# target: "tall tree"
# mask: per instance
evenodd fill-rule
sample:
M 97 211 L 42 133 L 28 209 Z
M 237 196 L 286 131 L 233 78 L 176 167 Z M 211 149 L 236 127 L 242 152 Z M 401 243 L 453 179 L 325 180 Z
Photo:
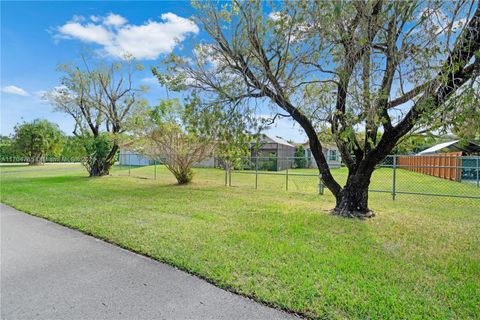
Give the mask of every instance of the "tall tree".
M 145 88 L 133 86 L 133 74 L 143 69 L 141 65 L 137 64 L 131 59 L 126 59 L 122 61 L 108 64 L 91 61 L 82 55 L 82 63 L 78 65 L 61 65 L 58 69 L 64 73 L 60 86 L 46 94 L 45 98 L 51 102 L 57 110 L 69 114 L 75 121 L 74 135 L 83 138 L 86 152 L 84 163 L 90 176 L 99 176 L 108 175 L 111 167 L 114 163 L 116 154 L 119 149 L 121 134 L 128 130 L 134 122 L 133 118 L 139 110 L 145 106 L 146 102 L 141 97 L 141 93 Z
M 171 72 L 162 80 L 175 89 L 202 92 L 204 101 L 222 105 L 226 108 L 248 110 L 252 108 L 252 99 L 259 99 L 270 104 L 280 117 L 290 117 L 302 127 L 309 139 L 310 146 L 324 183 L 337 199 L 333 214 L 351 217 L 367 217 L 373 215 L 368 206 L 368 189 L 375 166 L 388 155 L 400 139 L 410 132 L 438 125 L 442 114 L 455 112 L 452 101 L 468 91 L 459 88 L 472 87 L 478 80 L 480 61 L 480 9 L 476 1 L 366 1 L 293 1 L 267 3 L 260 1 L 236 1 L 225 4 L 214 2 L 194 2 L 197 9 L 194 19 L 209 36 L 208 40 L 197 46 L 191 57 L 172 56 L 167 60 Z M 343 161 L 348 169 L 348 180 L 342 187 L 332 175 L 323 153 L 317 131 L 327 125 L 334 137 Z M 365 132 L 360 138 L 356 131 Z
M 13 149 L 17 151 L 17 154 L 27 158 L 29 165 L 35 165 L 44 164 L 46 156 L 54 156 L 59 154 L 62 148 L 63 134 L 60 130 L 57 124 L 50 122 L 46 120 L 37 119 L 29 123 L 25 122 L 15 126 L 13 140 Z

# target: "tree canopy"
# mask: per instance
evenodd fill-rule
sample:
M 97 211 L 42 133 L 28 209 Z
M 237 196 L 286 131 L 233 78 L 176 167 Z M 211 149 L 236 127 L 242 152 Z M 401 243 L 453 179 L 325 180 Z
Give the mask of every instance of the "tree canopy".
M 101 61 L 93 60 L 86 56 L 82 56 L 82 63 L 60 65 L 59 69 L 63 74 L 61 85 L 45 95 L 45 98 L 55 106 L 57 111 L 63 112 L 71 116 L 75 122 L 73 134 L 83 139 L 86 153 L 85 164 L 91 176 L 99 176 L 108 174 L 120 146 L 122 134 L 131 129 L 135 122 L 135 118 L 147 104 L 141 95 L 147 88 L 133 86 L 133 74 L 143 69 L 143 66 L 128 58 L 120 62 L 114 62 L 106 64 Z
M 473 101 L 478 94 L 478 77 L 480 66 L 480 9 L 476 1 L 371 1 L 289 1 L 268 3 L 260 1 L 221 3 L 210 1 L 194 2 L 197 9 L 194 19 L 210 37 L 196 47 L 193 54 L 187 57 L 172 55 L 167 61 L 170 72 L 160 80 L 175 90 L 188 90 L 202 95 L 205 107 L 215 104 L 229 110 L 249 112 L 254 109 L 252 101 L 259 100 L 270 105 L 276 117 L 290 117 L 302 127 L 309 139 L 310 147 L 324 182 L 338 200 L 333 212 L 340 215 L 362 217 L 371 215 L 368 205 L 368 185 L 375 166 L 385 158 L 402 138 L 409 133 L 444 126 L 459 109 L 458 100 L 468 95 Z M 331 131 L 344 163 L 349 171 L 347 182 L 343 187 L 333 178 L 322 150 L 322 144 L 318 137 L 318 131 L 326 126 Z
M 15 126 L 12 147 L 18 154 L 26 158 L 30 165 L 36 165 L 44 163 L 46 156 L 50 155 L 54 156 L 59 154 L 62 148 L 63 138 L 63 134 L 60 130 L 57 124 L 48 121 L 48 120 L 37 119 L 31 122 L 25 122 Z

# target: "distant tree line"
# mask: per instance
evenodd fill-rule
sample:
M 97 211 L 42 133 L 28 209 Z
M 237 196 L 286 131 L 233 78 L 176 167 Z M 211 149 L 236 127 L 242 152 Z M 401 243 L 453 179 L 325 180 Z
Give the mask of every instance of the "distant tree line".
M 67 136 L 59 129 L 58 125 L 47 120 L 41 119 L 37 119 L 30 122 L 25 122 L 15 125 L 13 136 L 0 136 L 0 161 L 4 163 L 21 162 L 27 162 L 31 165 L 40 165 L 46 162 L 77 161 L 81 161 L 85 154 L 83 144 L 80 138 L 73 136 Z

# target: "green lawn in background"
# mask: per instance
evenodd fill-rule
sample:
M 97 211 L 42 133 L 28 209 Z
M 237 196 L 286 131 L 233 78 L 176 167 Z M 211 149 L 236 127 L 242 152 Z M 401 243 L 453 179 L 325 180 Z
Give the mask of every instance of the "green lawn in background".
M 474 183 L 457 182 L 414 172 L 403 169 L 396 169 L 396 192 L 413 192 L 431 194 L 437 194 L 461 196 L 475 196 L 480 197 L 480 189 Z M 289 169 L 288 186 L 289 191 L 299 192 L 318 193 L 319 188 L 318 169 Z M 259 171 L 257 184 L 257 188 L 261 190 L 280 191 L 286 190 L 286 171 L 273 172 Z M 380 168 L 375 171 L 371 180 L 370 189 L 383 191 L 391 193 L 393 188 L 393 168 Z M 130 176 L 154 179 L 156 169 L 157 179 L 174 182 L 174 177 L 162 166 L 147 166 L 143 167 L 130 167 Z M 239 187 L 255 188 L 255 170 L 246 171 L 232 171 L 232 186 Z M 210 181 L 217 183 L 225 183 L 225 171 L 217 169 L 205 169 L 197 169 L 195 180 Z M 331 170 L 334 177 L 343 187 L 347 178 L 347 169 L 343 167 Z M 128 166 L 116 166 L 111 173 L 115 175 L 128 175 L 129 171 Z M 435 197 L 426 201 L 444 201 Z M 391 199 L 391 195 L 385 194 L 384 199 Z M 324 191 L 329 194 L 328 188 Z M 400 193 L 399 198 L 404 197 Z
M 297 177 L 289 181 L 289 192 L 284 192 L 285 176 L 260 176 L 258 190 L 254 190 L 254 175 L 233 173 L 233 187 L 224 187 L 224 172 L 216 169 L 197 169 L 193 184 L 178 187 L 165 167 L 157 166 L 157 180 L 132 177 L 153 177 L 153 167 L 133 168 L 128 178 L 128 169 L 115 166 L 110 177 L 89 178 L 80 166 L 60 171 L 56 164 L 53 171 L 33 171 L 28 166 L 23 173 L 6 173 L 11 168 L 1 167 L 1 202 L 33 214 L 83 231 L 199 275 L 218 285 L 255 298 L 261 301 L 315 318 L 424 318 L 453 319 L 480 318 L 480 200 L 399 195 L 395 202 L 387 193 L 370 193 L 370 205 L 377 214 L 375 218 L 363 221 L 331 216 L 328 211 L 334 204 L 333 197 L 327 193 L 323 196 L 316 195 L 317 182 L 315 177 Z M 397 177 L 401 188 L 480 194 L 477 187 L 397 169 Z M 379 169 L 371 183 L 376 188 L 391 188 L 391 170 Z M 332 170 L 337 177 L 347 177 L 344 169 Z
M 78 163 L 48 163 L 41 165 L 34 165 L 30 166 L 27 164 L 21 163 L 16 164 L 0 164 L 0 172 L 16 172 L 33 171 L 42 172 L 40 171 L 63 170 L 69 170 L 74 169 L 83 170 L 82 164 Z

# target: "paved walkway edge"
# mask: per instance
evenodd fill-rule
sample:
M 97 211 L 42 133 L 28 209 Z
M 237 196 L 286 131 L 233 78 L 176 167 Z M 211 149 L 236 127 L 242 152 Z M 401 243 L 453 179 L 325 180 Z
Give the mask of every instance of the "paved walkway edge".
M 145 313 L 145 318 L 162 317 L 181 319 L 299 319 L 293 313 L 273 308 L 248 296 L 238 295 L 233 288 L 220 288 L 213 282 L 201 276 L 117 244 L 78 229 L 23 212 L 1 203 L 2 237 L 2 306 L 2 319 L 32 317 L 41 318 L 54 318 L 59 315 L 72 318 L 99 317 L 116 319 L 127 318 L 132 309 L 123 305 L 120 301 L 141 299 L 140 306 Z M 108 302 L 118 308 L 109 308 L 109 312 L 99 315 L 95 301 L 82 299 L 82 283 L 88 282 L 106 270 L 111 275 L 106 282 L 98 282 L 100 288 L 94 295 L 107 297 Z M 136 288 L 119 293 L 114 291 L 129 286 L 124 280 L 136 283 L 152 282 L 158 285 L 146 293 Z M 80 313 L 65 313 L 67 304 L 69 309 L 79 305 L 84 307 Z M 74 286 L 78 290 L 65 294 L 65 284 Z M 72 276 L 71 269 L 84 269 L 88 272 Z M 55 267 L 51 271 L 42 267 L 51 265 L 53 259 Z M 94 261 L 93 265 L 82 266 L 82 261 Z M 45 302 L 45 286 L 51 289 Z M 30 262 L 32 258 L 40 264 L 32 266 Z M 33 307 L 23 299 L 34 300 Z M 143 318 L 138 312 L 130 316 Z M 83 290 L 89 291 L 93 288 L 84 286 Z M 36 279 L 32 287 L 32 278 Z M 22 297 L 26 291 L 28 297 Z M 50 288 L 53 280 L 54 289 Z M 143 274 L 137 271 L 144 269 Z M 66 298 L 66 306 L 62 301 Z

